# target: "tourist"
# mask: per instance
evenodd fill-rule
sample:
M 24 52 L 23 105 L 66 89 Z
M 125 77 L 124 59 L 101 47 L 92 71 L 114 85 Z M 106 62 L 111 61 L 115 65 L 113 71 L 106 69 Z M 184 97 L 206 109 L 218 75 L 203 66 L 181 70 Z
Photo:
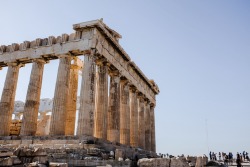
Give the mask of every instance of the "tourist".
M 224 165 L 227 167 L 228 165 L 228 155 L 225 154 L 224 161 Z
M 219 154 L 219 161 L 221 161 L 221 152 L 219 152 L 218 156 Z
M 245 153 L 246 155 L 246 160 L 249 161 L 249 157 L 247 152 Z
M 216 157 L 216 153 L 212 152 L 212 160 L 216 161 L 218 159 Z
M 233 156 L 232 152 L 229 152 L 228 158 L 229 160 L 229 164 L 230 166 L 233 162 Z
M 110 154 L 111 159 L 115 159 L 114 150 L 113 152 L 111 149 Z
M 237 167 L 242 167 L 241 163 L 241 159 L 239 154 L 237 152 L 237 157 L 236 161 Z
M 209 154 L 210 160 L 212 160 L 212 154 L 211 150 Z
M 245 162 L 246 156 L 245 151 L 243 151 L 242 155 L 243 153 L 243 158 Z

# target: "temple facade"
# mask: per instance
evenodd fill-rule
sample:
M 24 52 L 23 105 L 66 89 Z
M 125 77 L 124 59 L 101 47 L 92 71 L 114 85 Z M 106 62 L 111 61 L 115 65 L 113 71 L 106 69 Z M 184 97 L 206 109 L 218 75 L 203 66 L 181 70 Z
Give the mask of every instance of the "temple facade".
M 74 33 L 70 34 L 63 34 L 57 37 L 51 36 L 47 38 L 30 41 L 25 41 L 20 44 L 14 43 L 8 46 L 0 45 L 0 69 L 4 68 L 8 68 L 0 103 L 0 118 L 1 122 L 0 131 L 0 136 L 9 136 L 14 106 L 16 89 L 18 82 L 19 69 L 28 63 L 32 63 L 32 68 L 25 103 L 23 107 L 23 113 L 20 136 L 36 136 L 37 128 L 38 113 L 40 105 L 40 97 L 44 67 L 51 61 L 59 59 L 59 63 L 54 95 L 53 103 L 51 111 L 51 118 L 49 130 L 49 135 L 53 136 L 68 135 L 87 135 L 144 149 L 155 152 L 156 147 L 155 136 L 155 118 L 154 109 L 156 105 L 156 100 L 155 96 L 159 93 L 159 89 L 157 85 L 153 80 L 149 80 L 131 59 L 119 44 L 120 34 L 110 28 L 100 20 L 94 20 L 73 25 Z M 76 118 L 77 102 L 77 92 L 79 88 L 80 91 L 78 115 Z M 82 78 L 81 86 L 78 87 L 78 74 L 81 70 Z M 84 61 L 81 61 L 77 56 L 84 56 Z

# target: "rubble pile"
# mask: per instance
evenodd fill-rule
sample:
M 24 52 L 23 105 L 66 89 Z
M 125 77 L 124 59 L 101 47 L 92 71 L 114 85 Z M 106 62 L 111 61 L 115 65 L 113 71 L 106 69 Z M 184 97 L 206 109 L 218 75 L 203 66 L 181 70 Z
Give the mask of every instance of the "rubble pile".
M 164 158 L 150 158 L 152 159 L 144 158 L 139 160 L 138 162 L 138 166 L 141 167 L 205 167 L 208 161 L 207 157 L 189 157 L 180 156 L 182 157 Z
M 155 153 L 139 149 L 132 148 L 129 146 L 123 145 L 119 143 L 113 143 L 92 137 L 88 136 L 79 137 L 73 136 L 42 136 L 31 137 L 9 136 L 7 137 L 0 137 L 0 166 L 13 166 L 20 167 L 25 165 L 28 166 L 53 166 L 53 164 L 64 166 L 106 166 L 108 165 L 114 167 L 129 167 L 133 166 L 134 162 L 133 162 L 135 153 L 140 157 L 158 157 Z

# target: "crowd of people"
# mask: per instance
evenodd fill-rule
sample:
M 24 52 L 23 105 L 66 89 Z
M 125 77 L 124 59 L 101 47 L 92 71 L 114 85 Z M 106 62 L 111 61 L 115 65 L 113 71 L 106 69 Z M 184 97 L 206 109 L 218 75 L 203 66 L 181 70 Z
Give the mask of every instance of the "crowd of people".
M 231 165 L 234 161 L 234 156 L 232 152 L 230 152 L 227 154 L 223 152 L 219 152 L 218 154 L 210 151 L 209 156 L 210 160 L 215 161 L 224 161 L 224 163 L 227 167 L 227 165 Z M 236 156 L 235 161 L 237 165 L 237 167 L 241 167 L 242 166 L 241 163 L 246 161 L 250 161 L 249 160 L 248 152 L 244 151 L 241 153 L 237 152 Z

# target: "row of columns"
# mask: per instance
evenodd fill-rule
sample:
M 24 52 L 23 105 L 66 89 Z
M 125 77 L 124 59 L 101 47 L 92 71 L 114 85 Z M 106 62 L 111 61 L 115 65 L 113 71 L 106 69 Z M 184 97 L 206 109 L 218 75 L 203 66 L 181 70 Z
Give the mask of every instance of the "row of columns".
M 82 82 L 80 93 L 80 106 L 78 120 L 77 135 L 85 135 L 94 136 L 98 138 L 106 139 L 113 142 L 118 142 L 135 147 L 140 147 L 147 150 L 155 151 L 155 134 L 154 107 L 144 95 L 137 91 L 136 87 L 130 84 L 127 79 L 121 76 L 118 71 L 103 58 L 97 58 L 94 53 L 84 56 L 84 64 Z M 78 74 L 79 68 L 76 64 L 71 64 L 72 56 L 62 55 L 59 60 L 59 65 L 55 89 L 50 128 L 50 135 L 73 135 L 75 127 L 76 103 L 77 96 Z M 20 135 L 24 136 L 35 135 L 37 127 L 37 121 L 43 73 L 44 65 L 47 61 L 41 60 L 33 62 L 29 85 L 24 109 L 23 120 Z M 0 119 L 4 121 L 3 125 L 0 129 L 0 136 L 5 136 L 9 135 L 9 128 L 11 120 L 11 115 L 13 110 L 16 87 L 20 65 L 16 64 L 10 64 L 8 70 L 4 87 L 0 104 Z M 110 77 L 109 90 L 108 87 L 108 75 Z

